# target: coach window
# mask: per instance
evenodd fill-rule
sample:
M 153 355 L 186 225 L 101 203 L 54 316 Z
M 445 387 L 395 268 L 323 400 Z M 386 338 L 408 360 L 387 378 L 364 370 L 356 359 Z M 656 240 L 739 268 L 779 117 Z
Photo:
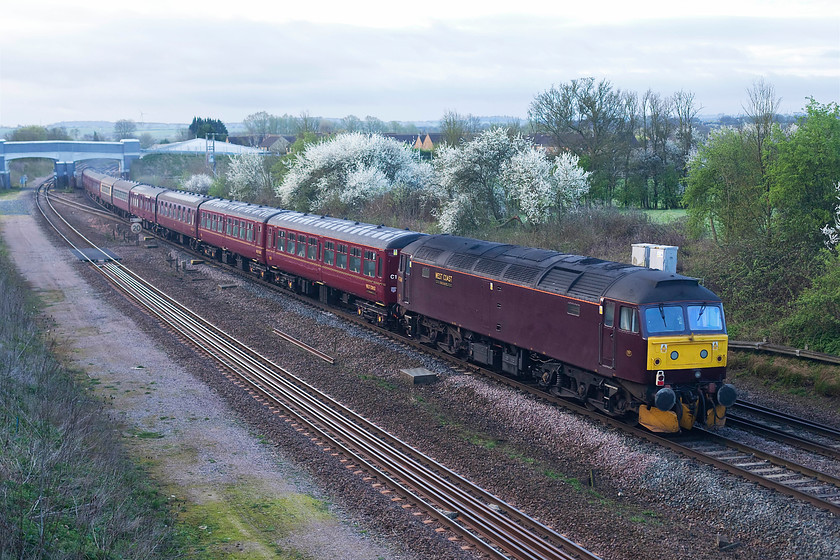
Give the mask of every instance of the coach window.
M 358 273 L 361 269 L 361 256 L 362 252 L 360 248 L 352 247 L 350 253 L 350 271 Z
M 316 238 L 310 237 L 308 240 L 308 249 L 307 258 L 313 260 L 317 260 L 318 257 L 317 252 L 318 246 Z
M 232 236 L 235 237 L 239 237 L 239 220 L 233 220 L 233 225 Z
M 289 232 L 287 235 L 286 250 L 289 254 L 293 255 L 295 254 L 296 236 L 294 233 Z
M 340 243 L 337 247 L 336 264 L 338 268 L 345 269 L 347 268 L 347 246 Z
M 639 333 L 639 323 L 637 311 L 633 308 L 621 306 L 620 311 L 620 323 L 619 328 L 623 330 L 635 333 Z
M 306 237 L 300 233 L 298 236 L 297 256 L 301 257 L 305 257 L 307 248 L 306 243 Z
M 227 218 L 226 221 L 226 233 L 227 235 L 231 235 L 233 224 L 233 219 L 231 218 Z
M 363 274 L 370 277 L 374 277 L 376 273 L 376 266 L 375 253 L 372 251 L 364 251 L 364 261 Z
M 281 230 L 277 232 L 277 243 L 276 245 L 279 252 L 285 252 L 285 244 L 286 232 Z
M 335 259 L 334 242 L 330 241 L 326 241 L 324 244 L 323 258 L 323 262 L 329 265 L 333 265 Z

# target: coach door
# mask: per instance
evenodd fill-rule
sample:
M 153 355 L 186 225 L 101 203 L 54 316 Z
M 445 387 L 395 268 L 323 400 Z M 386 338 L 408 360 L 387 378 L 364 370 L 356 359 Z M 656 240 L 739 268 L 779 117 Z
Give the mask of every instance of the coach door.
M 607 368 L 614 368 L 615 362 L 615 316 L 616 306 L 615 302 L 602 302 L 602 314 L 600 350 L 600 365 Z

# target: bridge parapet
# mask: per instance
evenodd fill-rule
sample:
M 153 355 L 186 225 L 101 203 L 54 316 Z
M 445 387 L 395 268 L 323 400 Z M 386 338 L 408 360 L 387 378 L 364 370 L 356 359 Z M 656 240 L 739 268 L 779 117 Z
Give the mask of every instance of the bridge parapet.
M 120 171 L 125 178 L 129 175 L 131 162 L 140 158 L 140 141 L 135 139 L 127 139 L 117 142 L 57 141 L 10 142 L 0 139 L 0 188 L 10 188 L 11 184 L 8 164 L 11 160 L 27 158 L 44 158 L 56 160 L 56 175 L 66 174 L 68 169 L 75 168 L 75 162 L 96 159 L 114 159 L 120 161 Z

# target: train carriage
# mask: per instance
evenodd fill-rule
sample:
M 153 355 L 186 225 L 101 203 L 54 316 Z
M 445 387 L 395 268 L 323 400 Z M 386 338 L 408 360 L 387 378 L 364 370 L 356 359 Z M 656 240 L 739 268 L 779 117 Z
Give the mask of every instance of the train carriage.
M 174 239 L 182 244 L 188 243 L 193 244 L 197 237 L 198 209 L 201 204 L 212 199 L 207 196 L 189 192 L 167 190 L 157 195 L 156 219 L 158 232 L 170 239 Z
M 359 313 L 376 322 L 385 322 L 397 301 L 397 272 L 400 249 L 424 234 L 416 232 L 316 215 L 287 212 L 269 219 L 266 252 L 266 260 L 277 276 L 287 281 L 295 280 L 283 275 L 286 271 L 305 281 L 298 288 L 325 301 L 341 296 L 346 304 L 355 304 Z M 319 292 L 313 293 L 317 284 Z
M 286 211 L 275 208 L 221 199 L 212 199 L 201 205 L 197 237 L 205 254 L 225 263 L 235 262 L 239 268 L 246 269 L 263 276 L 266 270 L 266 264 L 264 251 L 266 240 L 266 223 L 272 216 Z
M 156 215 L 158 195 L 167 191 L 167 189 L 144 184 L 139 184 L 133 188 L 129 194 L 129 205 L 131 214 L 140 218 L 143 220 L 143 226 L 148 229 L 153 229 L 157 219 Z
M 98 200 L 102 203 L 108 206 L 113 206 L 112 197 L 114 183 L 120 180 L 118 177 L 104 176 L 99 183 L 99 187 Z
M 130 207 L 130 194 L 132 189 L 136 187 L 139 183 L 129 180 L 119 179 L 112 184 L 112 205 L 118 210 L 118 214 L 124 217 L 128 217 L 132 213 Z
M 82 177 L 82 183 L 87 193 L 95 200 L 103 204 L 110 206 L 112 205 L 112 191 L 114 183 L 121 179 L 91 170 L 84 170 Z
M 90 197 L 99 200 L 100 184 L 101 179 L 105 177 L 105 175 L 91 170 L 84 170 L 81 175 L 81 179 L 82 185 L 85 191 Z
M 637 410 L 642 424 L 655 431 L 671 432 L 692 426 L 696 417 L 710 425 L 718 424 L 735 397 L 733 387 L 724 384 L 727 340 L 720 299 L 692 278 L 629 265 L 572 255 L 450 236 L 433 236 L 420 239 L 403 249 L 400 271 L 400 302 L 405 310 L 403 322 L 408 333 L 454 354 L 462 354 L 479 363 L 504 372 L 535 379 L 556 393 L 573 395 L 609 413 L 622 414 Z

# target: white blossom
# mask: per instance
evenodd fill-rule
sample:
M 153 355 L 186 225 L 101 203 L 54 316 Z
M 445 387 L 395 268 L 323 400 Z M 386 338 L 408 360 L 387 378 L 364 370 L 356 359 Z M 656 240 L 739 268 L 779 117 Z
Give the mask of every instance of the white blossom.
M 571 154 L 563 154 L 553 161 L 542 151 L 520 136 L 510 137 L 504 129 L 497 128 L 484 131 L 473 140 L 459 146 L 441 148 L 435 160 L 435 179 L 431 191 L 439 201 L 438 224 L 443 231 L 465 230 L 491 220 L 502 220 L 518 212 L 531 224 L 544 223 L 564 208 L 576 202 L 588 189 L 588 174 L 579 167 L 577 158 Z
M 826 225 L 822 228 L 821 232 L 827 237 L 825 243 L 828 248 L 836 248 L 840 242 L 840 203 L 835 207 L 834 226 Z M 840 181 L 834 186 L 838 194 L 837 198 L 840 202 Z
M 234 200 L 241 200 L 249 198 L 261 191 L 270 191 L 272 187 L 271 175 L 265 164 L 263 156 L 255 153 L 243 153 L 232 156 L 226 174 L 228 182 L 230 197 Z
M 194 192 L 200 194 L 207 194 L 213 182 L 213 177 L 206 174 L 197 174 L 192 175 L 181 183 L 180 188 L 186 191 Z
M 428 163 L 418 161 L 417 157 L 408 146 L 395 140 L 377 135 L 368 135 L 360 133 L 344 133 L 324 142 L 312 145 L 294 159 L 282 184 L 275 190 L 285 205 L 303 207 L 307 210 L 317 211 L 334 201 L 354 205 L 366 199 L 384 194 L 397 187 L 405 187 L 412 190 L 424 187 L 431 178 L 431 169 Z

